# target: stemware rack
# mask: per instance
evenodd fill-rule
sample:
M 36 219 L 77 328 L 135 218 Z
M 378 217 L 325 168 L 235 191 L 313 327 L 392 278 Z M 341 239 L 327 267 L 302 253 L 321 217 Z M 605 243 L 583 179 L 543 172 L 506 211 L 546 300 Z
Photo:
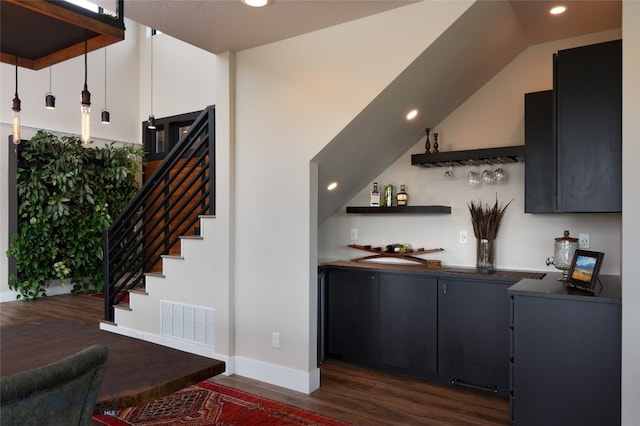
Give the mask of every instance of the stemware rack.
M 415 154 L 411 155 L 411 164 L 415 166 L 428 168 L 433 167 L 463 166 L 489 163 L 491 164 L 524 162 L 524 145 L 512 146 L 493 148 L 442 152 L 427 152 L 420 154 Z

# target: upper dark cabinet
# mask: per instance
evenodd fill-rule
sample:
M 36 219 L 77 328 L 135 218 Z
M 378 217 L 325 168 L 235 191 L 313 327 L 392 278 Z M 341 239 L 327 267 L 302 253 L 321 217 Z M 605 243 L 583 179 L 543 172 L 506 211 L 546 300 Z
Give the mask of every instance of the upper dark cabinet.
M 603 43 L 559 51 L 554 57 L 554 87 L 550 101 L 548 91 L 525 95 L 525 146 L 527 162 L 525 172 L 525 212 L 537 213 L 566 212 L 620 212 L 622 207 L 621 139 L 622 129 L 622 40 Z
M 553 90 L 545 91 L 525 94 L 525 155 L 527 160 L 525 164 L 525 213 L 546 213 L 556 211 L 556 158 L 553 131 Z

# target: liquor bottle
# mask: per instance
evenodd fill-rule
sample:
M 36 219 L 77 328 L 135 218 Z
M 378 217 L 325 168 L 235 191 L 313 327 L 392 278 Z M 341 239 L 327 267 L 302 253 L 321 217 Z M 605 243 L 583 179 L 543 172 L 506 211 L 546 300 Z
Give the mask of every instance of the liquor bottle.
M 396 196 L 397 204 L 399 206 L 406 206 L 408 201 L 408 195 L 405 190 L 405 185 L 401 183 L 401 188 L 399 192 L 398 192 Z
M 394 206 L 393 205 L 393 199 L 394 201 L 393 192 L 394 188 L 393 185 L 389 184 L 385 186 L 384 197 L 384 205 L 388 207 Z
M 379 207 L 380 205 L 380 193 L 378 189 L 378 185 L 376 181 L 373 184 L 373 189 L 371 192 L 370 201 L 370 205 L 372 206 Z

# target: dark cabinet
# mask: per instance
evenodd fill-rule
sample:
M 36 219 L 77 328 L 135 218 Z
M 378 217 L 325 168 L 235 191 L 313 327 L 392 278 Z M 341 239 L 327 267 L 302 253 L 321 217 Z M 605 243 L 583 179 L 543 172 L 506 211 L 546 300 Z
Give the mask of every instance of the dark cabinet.
M 558 203 L 558 211 L 620 212 L 622 207 L 621 184 L 622 180 L 621 161 L 622 143 L 622 40 L 559 51 L 555 63 L 557 161 Z
M 418 375 L 434 374 L 436 370 L 436 322 L 437 318 L 436 279 L 418 275 L 404 274 L 388 274 L 360 269 L 332 269 L 325 274 L 326 310 L 326 356 L 370 365 L 388 367 L 397 371 L 411 372 Z
M 462 278 L 444 279 L 438 274 L 395 272 L 363 268 L 337 267 L 325 267 L 321 270 L 320 319 L 322 323 L 320 341 L 320 360 L 333 358 L 388 370 L 416 377 L 448 382 L 505 395 L 509 388 L 509 298 L 506 291 L 516 280 L 486 278 L 478 279 Z
M 349 269 L 336 269 L 325 275 L 326 307 L 326 329 L 327 339 L 326 346 L 327 356 L 342 359 L 370 364 L 376 362 L 378 358 L 379 303 L 378 286 L 379 279 L 377 273 L 365 270 Z
M 511 412 L 512 420 L 516 426 L 539 425 L 611 425 L 620 424 L 621 368 L 621 306 L 619 302 L 607 303 L 588 295 L 571 299 L 563 296 L 555 298 L 533 294 L 529 295 L 514 295 L 513 320 L 513 392 L 511 400 Z
M 382 273 L 380 277 L 380 333 L 379 360 L 382 365 L 411 371 L 418 374 L 432 375 L 436 373 L 437 349 L 437 279 L 416 275 L 386 274 Z
M 525 166 L 525 213 L 548 213 L 556 210 L 556 160 L 553 130 L 553 90 L 525 94 L 525 155 L 526 159 Z
M 514 282 L 500 282 L 448 279 L 440 279 L 438 285 L 438 375 L 446 377 L 453 383 L 491 391 L 507 396 L 509 388 L 509 329 L 510 325 L 508 289 Z
M 563 50 L 554 55 L 554 88 L 551 95 L 547 92 L 525 95 L 525 154 L 526 158 L 525 181 L 525 211 L 533 213 L 560 212 L 621 212 L 621 170 L 622 92 L 622 40 Z

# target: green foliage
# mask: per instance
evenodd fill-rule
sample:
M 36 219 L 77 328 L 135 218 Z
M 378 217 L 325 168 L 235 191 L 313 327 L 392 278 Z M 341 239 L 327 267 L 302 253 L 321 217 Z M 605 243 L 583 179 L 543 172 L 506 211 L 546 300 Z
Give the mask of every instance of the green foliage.
M 139 171 L 143 152 L 142 148 L 129 146 L 117 147 L 112 144 L 102 148 L 84 148 L 79 138 L 68 136 L 62 137 L 39 130 L 21 153 L 17 175 L 19 230 L 13 235 L 7 255 L 16 259 L 18 274 L 10 277 L 9 288 L 18 292 L 18 298 L 33 299 L 46 296 L 46 289 L 52 279 L 70 279 L 73 286 L 72 292 L 102 292 L 104 283 L 103 270 L 103 232 L 126 206 L 139 187 L 134 175 Z

